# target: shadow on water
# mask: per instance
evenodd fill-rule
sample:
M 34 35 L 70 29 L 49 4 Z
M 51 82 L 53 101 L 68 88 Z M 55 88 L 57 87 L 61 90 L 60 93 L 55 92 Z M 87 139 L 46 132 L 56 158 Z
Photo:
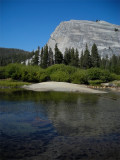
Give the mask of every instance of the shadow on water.
M 0 91 L 0 160 L 46 160 L 50 159 L 51 160 L 58 159 L 62 160 L 79 159 L 120 159 L 120 154 L 119 152 L 120 144 L 120 94 L 111 92 L 107 94 L 87 94 L 73 93 L 51 92 L 37 92 L 22 90 L 15 90 L 11 91 L 9 90 L 7 91 Z

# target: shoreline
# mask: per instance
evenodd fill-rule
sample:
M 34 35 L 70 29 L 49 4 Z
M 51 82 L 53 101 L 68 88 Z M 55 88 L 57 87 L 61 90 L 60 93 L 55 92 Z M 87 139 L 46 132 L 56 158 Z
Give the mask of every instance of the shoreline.
M 89 88 L 85 85 L 73 84 L 74 83 L 60 82 L 51 81 L 49 82 L 45 82 L 39 83 L 28 85 L 24 85 L 22 88 L 29 90 L 43 92 L 51 91 L 62 92 L 72 92 L 87 93 L 107 93 L 107 92 L 99 90 L 97 90 Z

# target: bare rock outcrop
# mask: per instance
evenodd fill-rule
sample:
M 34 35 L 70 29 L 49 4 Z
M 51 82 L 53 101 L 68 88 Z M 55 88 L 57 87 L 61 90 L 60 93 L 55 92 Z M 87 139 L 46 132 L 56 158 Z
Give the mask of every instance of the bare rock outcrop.
M 106 53 L 110 58 L 113 54 L 118 55 L 120 55 L 120 26 L 116 25 L 103 21 L 93 22 L 95 21 L 79 20 L 72 20 L 68 21 L 62 22 L 60 24 L 51 35 L 51 36 L 48 42 L 48 46 L 50 46 L 54 52 L 54 48 L 56 43 L 58 44 L 58 48 L 60 49 L 63 54 L 65 50 L 65 48 L 77 48 L 79 52 L 80 55 L 81 53 L 81 51 L 85 49 L 86 42 L 87 43 L 90 50 L 94 42 L 97 45 L 99 53 L 102 57 L 106 56 Z

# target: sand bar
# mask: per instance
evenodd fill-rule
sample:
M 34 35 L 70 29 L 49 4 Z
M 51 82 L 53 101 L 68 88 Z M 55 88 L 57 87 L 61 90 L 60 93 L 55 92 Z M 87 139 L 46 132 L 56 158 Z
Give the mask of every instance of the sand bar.
M 106 93 L 108 92 L 93 89 L 89 88 L 86 87 L 88 86 L 83 85 L 75 84 L 64 82 L 56 82 L 50 81 L 52 82 L 46 82 L 38 83 L 29 85 L 25 85 L 22 87 L 28 90 L 38 91 L 42 92 L 47 91 L 51 91 L 66 92 L 73 92 L 88 93 Z

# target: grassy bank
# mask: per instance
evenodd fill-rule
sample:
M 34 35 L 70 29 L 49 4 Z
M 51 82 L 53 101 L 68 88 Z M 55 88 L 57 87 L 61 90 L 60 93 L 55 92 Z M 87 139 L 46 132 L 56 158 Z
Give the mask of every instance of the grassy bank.
M 0 79 L 12 78 L 9 80 L 0 82 L 0 86 L 5 86 L 5 87 L 9 86 L 14 87 L 19 87 L 25 84 L 30 84 L 25 82 L 31 82 L 35 83 L 40 82 L 51 81 L 66 82 L 79 84 L 83 84 L 98 85 L 102 83 L 110 82 L 116 80 L 120 80 L 120 75 L 116 75 L 115 73 L 112 73 L 107 70 L 103 70 L 99 68 L 91 68 L 86 70 L 62 64 L 58 64 L 51 66 L 46 69 L 43 69 L 38 66 L 27 66 L 19 64 L 10 64 L 4 67 L 0 67 Z
M 27 82 L 23 82 L 10 79 L 3 79 L 5 80 L 0 80 L 0 87 L 1 89 L 14 88 L 20 88 L 21 86 L 31 84 Z

